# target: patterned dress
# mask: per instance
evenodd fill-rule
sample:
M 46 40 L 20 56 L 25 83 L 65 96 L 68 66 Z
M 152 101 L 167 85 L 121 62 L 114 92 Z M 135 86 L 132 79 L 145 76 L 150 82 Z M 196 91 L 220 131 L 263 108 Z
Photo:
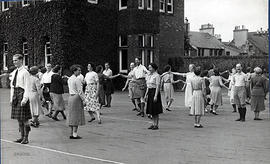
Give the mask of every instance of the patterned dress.
M 92 111 L 92 112 L 96 111 L 100 109 L 100 105 L 98 97 L 96 97 L 96 94 L 98 90 L 97 85 L 99 83 L 98 74 L 92 71 L 93 72 L 88 72 L 85 77 L 86 84 L 87 84 L 85 92 L 86 97 L 85 98 L 86 105 L 84 109 L 87 111 Z

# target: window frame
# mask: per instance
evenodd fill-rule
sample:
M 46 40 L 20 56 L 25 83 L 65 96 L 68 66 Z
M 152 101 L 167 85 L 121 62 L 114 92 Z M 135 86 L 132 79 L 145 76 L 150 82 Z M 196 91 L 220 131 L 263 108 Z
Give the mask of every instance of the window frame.
M 98 4 L 98 0 L 87 0 L 88 2 L 89 3 L 94 4 Z
M 149 0 L 147 0 L 147 10 L 153 10 L 153 0 Z M 149 5 L 149 1 L 150 1 L 150 7 Z
M 126 45 L 122 45 L 122 37 L 125 35 L 119 35 L 119 47 L 128 47 L 128 35 L 126 35 L 126 39 L 127 43 Z
M 9 1 L 2 1 L 1 6 L 2 11 L 5 12 L 3 11 L 8 11 L 10 6 Z M 3 8 L 5 7 L 5 3 L 7 3 L 7 8 Z
M 138 45 L 141 46 L 139 44 L 140 44 L 139 40 L 140 42 L 139 37 L 142 37 L 142 46 L 141 47 L 145 47 L 145 35 L 141 34 L 138 35 Z
M 30 1 L 28 0 L 22 0 L 22 7 L 26 7 L 30 5 Z M 27 2 L 25 5 L 24 2 Z
M 174 4 L 173 0 L 167 0 L 167 13 L 172 14 L 174 13 Z M 171 10 L 173 11 L 170 11 L 168 10 L 168 6 L 171 6 Z
M 122 6 L 122 0 L 118 0 L 119 4 L 119 11 L 126 9 L 127 9 L 127 6 Z
M 45 62 L 44 60 L 45 64 L 45 65 L 50 64 L 52 63 L 48 62 L 48 57 L 52 58 L 50 57 L 52 56 L 51 49 L 51 43 L 50 42 L 46 42 L 44 47 L 45 49 Z M 50 54 L 47 53 L 47 47 L 49 43 L 50 50 Z
M 138 9 L 142 9 L 140 10 L 144 9 L 144 2 L 146 1 L 143 0 L 138 0 Z M 142 2 L 142 6 L 140 6 L 140 1 Z
M 29 63 L 28 48 L 29 50 L 28 46 L 28 42 L 26 41 L 27 42 L 23 42 L 23 49 L 22 53 L 24 58 L 23 59 L 23 64 L 24 66 L 28 67 Z M 26 59 L 28 60 L 27 62 L 27 66 L 26 63 Z M 27 48 L 25 48 L 25 45 L 27 45 Z M 24 51 L 27 50 L 27 52 Z M 26 57 L 27 55 L 27 58 Z
M 3 44 L 3 70 L 8 70 L 7 66 L 7 62 L 8 48 L 8 44 L 9 43 L 5 42 Z
M 159 3 L 159 11 L 163 13 L 165 13 L 166 5 L 166 0 L 160 0 Z M 163 9 L 160 7 L 163 6 Z
M 123 63 L 122 65 L 123 59 L 123 50 L 126 50 L 127 52 L 127 60 L 128 58 L 128 49 L 119 49 L 119 72 L 122 73 L 127 73 L 128 71 L 128 62 L 127 65 L 127 69 L 123 69 Z

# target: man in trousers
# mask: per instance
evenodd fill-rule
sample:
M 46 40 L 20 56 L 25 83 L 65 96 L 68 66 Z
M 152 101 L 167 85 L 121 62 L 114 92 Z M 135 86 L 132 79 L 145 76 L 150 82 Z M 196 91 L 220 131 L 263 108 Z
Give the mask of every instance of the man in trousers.
M 23 65 L 23 56 L 20 54 L 15 54 L 13 57 L 13 64 L 14 64 L 16 68 L 11 74 L 11 93 L 10 102 L 12 107 L 11 114 L 11 119 L 15 119 L 18 120 L 19 127 L 19 131 L 21 134 L 21 138 L 17 139 L 15 142 L 23 144 L 28 144 L 28 136 L 31 129 L 29 123 L 29 119 L 31 119 L 32 118 L 31 113 L 29 102 L 29 89 L 30 91 L 29 85 L 30 75 L 29 73 Z
M 235 121 L 239 121 L 243 122 L 245 121 L 246 111 L 246 99 L 247 95 L 246 93 L 247 77 L 245 73 L 243 71 L 242 73 L 242 68 L 241 64 L 237 64 L 236 67 L 236 69 L 237 73 L 233 75 L 233 78 L 232 83 L 234 84 L 235 88 L 234 95 L 234 99 L 235 103 L 238 107 L 238 109 L 240 117 Z

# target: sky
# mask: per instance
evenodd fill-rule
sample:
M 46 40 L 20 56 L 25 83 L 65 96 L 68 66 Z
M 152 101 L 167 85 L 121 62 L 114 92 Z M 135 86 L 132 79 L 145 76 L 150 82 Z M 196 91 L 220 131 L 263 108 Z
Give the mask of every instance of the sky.
M 199 31 L 201 25 L 209 23 L 214 25 L 215 30 L 215 34 L 221 34 L 222 41 L 231 41 L 233 38 L 233 31 L 235 26 L 240 26 L 244 25 L 250 32 L 259 30 L 262 27 L 264 31 L 268 29 L 268 0 L 185 0 L 185 15 L 188 19 L 190 24 L 190 31 Z

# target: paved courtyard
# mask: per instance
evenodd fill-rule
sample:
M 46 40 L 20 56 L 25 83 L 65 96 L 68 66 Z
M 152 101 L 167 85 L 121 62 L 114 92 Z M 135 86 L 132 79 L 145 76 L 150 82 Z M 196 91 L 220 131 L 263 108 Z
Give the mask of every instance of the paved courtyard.
M 261 115 L 262 121 L 253 121 L 253 114 L 248 107 L 247 120 L 245 123 L 233 121 L 238 117 L 238 114 L 233 113 L 227 96 L 224 96 L 224 105 L 218 109 L 219 116 L 208 114 L 202 118 L 203 129 L 195 129 L 193 126 L 194 118 L 188 115 L 188 111 L 184 106 L 184 97 L 182 92 L 176 93 L 176 100 L 173 104 L 172 112 L 165 111 L 160 117 L 160 130 L 154 131 L 146 129 L 151 125 L 149 119 L 136 116 L 136 112 L 131 111 L 132 107 L 126 92 L 118 92 L 113 95 L 112 109 L 106 108 L 102 109 L 102 119 L 103 123 L 100 125 L 95 121 L 79 128 L 79 135 L 84 138 L 80 140 L 69 140 L 69 129 L 59 114 L 60 121 L 57 122 L 43 116 L 40 117 L 41 123 L 40 128 L 32 128 L 30 135 L 30 144 L 26 145 L 16 144 L 12 142 L 19 136 L 17 121 L 10 119 L 9 93 L 9 89 L 0 89 L 1 131 L 1 164 L 30 164 L 34 163 L 43 164 L 117 164 L 222 164 L 270 164 L 270 123 L 268 107 Z M 86 112 L 86 119 L 88 122 L 89 118 Z

